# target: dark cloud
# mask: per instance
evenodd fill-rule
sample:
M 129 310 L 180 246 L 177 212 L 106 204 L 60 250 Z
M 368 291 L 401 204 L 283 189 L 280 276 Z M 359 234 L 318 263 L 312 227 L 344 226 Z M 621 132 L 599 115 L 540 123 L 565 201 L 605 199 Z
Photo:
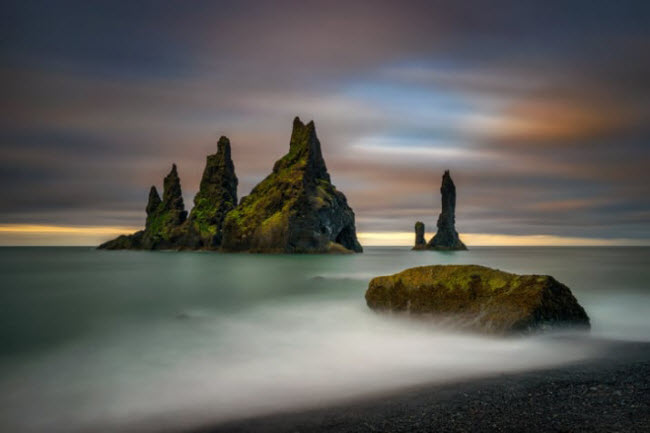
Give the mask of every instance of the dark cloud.
M 76 2 L 4 2 L 1 23 L 0 179 L 12 187 L 1 191 L 0 223 L 114 224 L 139 225 L 143 219 L 142 209 L 149 184 L 159 185 L 172 162 L 178 163 L 188 206 L 197 188 L 206 154 L 213 152 L 218 135 L 230 136 L 242 196 L 271 169 L 274 160 L 286 151 L 293 115 L 315 119 L 330 172 L 336 185 L 347 194 L 363 231 L 409 231 L 415 218 L 435 223 L 441 170 L 451 168 L 459 188 L 459 227 L 466 232 L 648 238 L 650 135 L 650 35 L 648 2 L 574 1 L 460 1 L 365 1 Z

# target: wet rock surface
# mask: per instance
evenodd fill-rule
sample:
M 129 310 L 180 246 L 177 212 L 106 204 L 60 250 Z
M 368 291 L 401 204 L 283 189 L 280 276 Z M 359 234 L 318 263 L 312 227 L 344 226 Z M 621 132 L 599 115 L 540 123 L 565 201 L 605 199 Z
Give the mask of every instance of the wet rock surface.
M 505 335 L 559 327 L 589 328 L 590 324 L 587 314 L 567 287 L 550 276 L 538 275 L 517 275 L 477 265 L 438 265 L 412 268 L 393 275 L 378 277 L 371 280 L 365 296 L 367 304 L 372 310 L 409 314 L 446 322 L 455 327 L 491 334 Z

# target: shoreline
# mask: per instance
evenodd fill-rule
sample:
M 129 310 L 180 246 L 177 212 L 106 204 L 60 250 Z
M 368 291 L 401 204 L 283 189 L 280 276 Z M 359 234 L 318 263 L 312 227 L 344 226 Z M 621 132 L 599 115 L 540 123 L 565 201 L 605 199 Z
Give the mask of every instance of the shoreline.
M 646 432 L 650 422 L 650 342 L 609 342 L 605 353 L 597 357 L 557 367 L 498 375 L 441 384 L 423 385 L 318 408 L 279 413 L 224 422 L 181 431 L 190 433 L 299 432 L 519 432 Z

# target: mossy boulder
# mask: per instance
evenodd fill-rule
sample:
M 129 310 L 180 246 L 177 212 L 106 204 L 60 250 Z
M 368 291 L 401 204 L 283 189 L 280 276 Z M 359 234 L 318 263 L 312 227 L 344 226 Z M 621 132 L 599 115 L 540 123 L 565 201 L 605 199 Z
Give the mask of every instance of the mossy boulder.
M 436 265 L 408 269 L 394 275 L 377 277 L 371 280 L 365 296 L 368 305 L 372 310 L 404 313 L 452 322 L 460 327 L 492 334 L 523 333 L 538 330 L 564 326 L 588 329 L 591 325 L 584 309 L 580 306 L 568 287 L 547 275 L 518 275 L 476 265 Z
M 222 248 L 226 251 L 238 251 L 284 253 L 317 253 L 349 251 L 354 252 L 363 251 L 356 237 L 354 213 L 347 203 L 346 197 L 332 185 L 323 157 L 313 121 L 305 125 L 297 116 L 293 123 L 289 152 L 274 164 L 272 173 L 256 186 L 248 196 L 243 198 L 238 206 L 226 216 L 224 223 Z

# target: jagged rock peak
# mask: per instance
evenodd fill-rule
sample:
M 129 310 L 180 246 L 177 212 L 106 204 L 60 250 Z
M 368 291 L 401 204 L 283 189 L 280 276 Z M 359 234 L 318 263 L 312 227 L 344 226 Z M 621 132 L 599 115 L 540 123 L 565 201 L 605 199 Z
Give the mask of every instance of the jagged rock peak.
M 147 215 L 151 215 L 152 213 L 156 211 L 161 203 L 161 199 L 159 194 L 155 186 L 151 186 L 148 199 L 146 210 Z
M 448 250 L 465 250 L 467 249 L 463 242 L 461 241 L 455 228 L 456 189 L 448 169 L 443 173 L 442 182 L 440 190 L 441 194 L 441 212 L 438 219 L 437 224 L 438 231 L 428 244 L 428 248 Z
M 323 179 L 329 182 L 330 179 L 322 153 L 320 142 L 317 136 L 314 121 L 304 124 L 297 115 L 293 122 L 289 153 L 275 164 L 273 171 L 276 172 L 289 167 L 298 165 L 304 168 L 307 175 L 307 180 Z
M 215 248 L 221 245 L 223 222 L 227 213 L 234 209 L 237 204 L 237 191 L 238 181 L 231 155 L 230 140 L 223 135 L 217 142 L 217 153 L 207 156 L 206 164 L 201 181 L 199 190 L 194 199 L 194 207 L 190 215 L 190 220 L 193 230 L 198 236 L 199 247 L 210 248 Z
M 164 179 L 163 198 L 162 202 L 165 209 L 169 209 L 184 210 L 184 205 L 179 175 L 178 177 L 176 164 L 173 164 L 170 172 Z
M 217 144 L 217 155 L 219 155 L 225 160 L 231 160 L 231 153 L 230 140 L 225 136 L 221 136 L 218 141 Z

